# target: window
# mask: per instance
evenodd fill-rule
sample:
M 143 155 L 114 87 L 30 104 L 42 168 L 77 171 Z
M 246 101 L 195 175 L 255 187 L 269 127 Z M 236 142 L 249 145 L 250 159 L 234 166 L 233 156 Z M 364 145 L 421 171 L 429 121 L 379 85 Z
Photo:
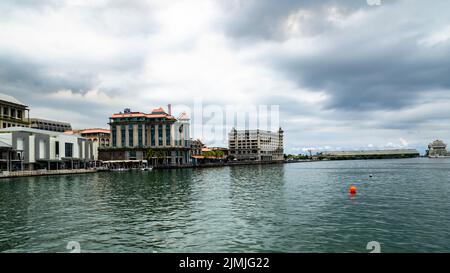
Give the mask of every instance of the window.
M 73 143 L 65 143 L 65 157 L 68 158 L 72 158 L 73 156 Z
M 117 137 L 117 133 L 115 125 L 112 129 L 112 143 L 113 147 L 116 147 Z
M 126 146 L 126 129 L 124 125 L 122 125 L 121 128 L 121 146 L 124 147 Z
M 11 109 L 11 117 L 14 118 L 16 117 L 16 109 Z
M 57 140 L 55 143 L 55 154 L 58 159 L 59 157 L 60 152 L 59 149 L 59 143 Z
M 155 142 L 155 127 L 153 124 L 151 127 L 151 146 L 155 146 L 156 145 Z
M 163 146 L 163 130 L 162 125 L 159 125 L 158 128 L 158 142 L 159 144 L 157 145 L 162 146 Z
M 166 125 L 166 145 L 170 145 L 171 137 L 170 139 L 171 133 L 170 131 L 171 131 L 170 127 L 171 127 L 170 125 Z
M 129 147 L 134 147 L 134 134 L 133 125 L 130 124 L 128 128 L 129 134 Z
M 143 146 L 143 138 L 142 133 L 143 131 L 142 126 L 140 123 L 138 126 L 138 146 L 141 147 Z
M 5 116 L 9 116 L 9 109 L 10 108 L 4 107 L 3 111 L 3 115 Z
M 143 146 L 147 146 L 148 145 L 147 134 L 147 129 L 145 125 L 142 125 L 143 128 L 142 129 L 144 133 L 143 138 Z

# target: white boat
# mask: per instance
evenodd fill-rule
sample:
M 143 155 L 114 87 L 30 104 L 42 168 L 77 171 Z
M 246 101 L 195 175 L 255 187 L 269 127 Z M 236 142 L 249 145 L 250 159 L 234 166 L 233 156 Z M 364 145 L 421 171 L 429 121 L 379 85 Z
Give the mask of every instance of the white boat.
M 152 171 L 153 169 L 153 167 L 145 167 L 140 169 L 142 170 L 140 171 Z
M 130 169 L 122 168 L 119 168 L 115 169 L 111 169 L 111 171 L 118 172 L 130 171 L 128 170 Z

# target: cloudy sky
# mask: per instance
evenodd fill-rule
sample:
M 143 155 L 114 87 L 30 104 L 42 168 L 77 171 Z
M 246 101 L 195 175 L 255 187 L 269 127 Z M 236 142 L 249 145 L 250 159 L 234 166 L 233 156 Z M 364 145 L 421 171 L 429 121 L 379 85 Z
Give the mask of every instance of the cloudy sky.
M 320 150 L 390 148 L 408 147 L 423 150 L 432 139 L 440 138 L 450 142 L 450 2 L 446 0 L 423 1 L 415 0 L 385 0 L 379 5 L 368 5 L 378 2 L 371 0 L 252 0 L 184 1 L 42 0 L 1 0 L 0 8 L 0 92 L 14 96 L 31 107 L 31 116 L 68 121 L 75 127 L 106 127 L 109 115 L 126 107 L 139 111 L 148 111 L 157 106 L 169 103 L 192 105 L 195 97 L 205 104 L 230 105 L 279 105 L 281 126 L 286 130 L 286 152 L 299 153 L 310 148 Z

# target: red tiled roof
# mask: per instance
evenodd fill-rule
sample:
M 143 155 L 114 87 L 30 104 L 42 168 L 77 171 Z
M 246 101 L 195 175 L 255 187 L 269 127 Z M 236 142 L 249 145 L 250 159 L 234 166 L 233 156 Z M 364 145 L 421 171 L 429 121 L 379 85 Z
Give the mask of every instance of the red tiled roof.
M 81 129 L 80 134 L 88 134 L 101 133 L 110 134 L 111 132 L 110 130 L 98 128 L 94 128 L 92 129 L 88 129 L 82 130 Z
M 110 134 L 111 132 L 110 130 L 101 128 L 89 128 L 91 129 L 75 130 L 65 131 L 64 134 L 72 135 L 77 134 L 90 134 L 101 133 Z
M 165 118 L 175 120 L 177 119 L 173 116 L 166 113 L 165 110 L 161 107 L 152 110 L 152 112 L 148 114 L 146 113 L 141 112 L 121 113 L 117 113 L 112 115 L 111 118 L 132 118 L 136 117 L 141 118 Z
M 161 113 L 161 112 L 165 113 L 165 110 L 161 107 L 157 108 L 156 108 L 152 110 L 152 113 Z
M 123 114 L 114 114 L 110 117 L 113 118 L 132 118 L 136 117 L 145 118 L 161 118 L 174 119 L 176 118 L 172 116 L 165 113 L 163 114 L 154 114 L 136 113 L 131 113 L 127 114 L 121 113 Z
M 137 113 L 117 113 L 112 115 L 112 118 L 116 118 L 133 117 L 145 117 L 146 115 L 146 114 L 139 112 L 135 112 Z

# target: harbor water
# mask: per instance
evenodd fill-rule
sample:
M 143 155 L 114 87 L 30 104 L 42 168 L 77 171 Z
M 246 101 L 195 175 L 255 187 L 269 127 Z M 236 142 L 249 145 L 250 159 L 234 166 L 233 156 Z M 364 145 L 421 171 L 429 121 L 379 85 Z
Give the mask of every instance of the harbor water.
M 395 160 L 331 161 L 291 164 L 259 165 L 196 169 L 156 170 L 149 172 L 100 173 L 77 175 L 19 178 L 0 180 L 0 252 L 70 252 L 65 248 L 70 241 L 79 242 L 82 252 L 327 252 L 370 252 L 365 248 L 370 241 L 380 242 L 382 252 L 450 252 L 450 160 L 418 158 Z M 349 196 L 350 186 L 357 186 L 357 196 Z

